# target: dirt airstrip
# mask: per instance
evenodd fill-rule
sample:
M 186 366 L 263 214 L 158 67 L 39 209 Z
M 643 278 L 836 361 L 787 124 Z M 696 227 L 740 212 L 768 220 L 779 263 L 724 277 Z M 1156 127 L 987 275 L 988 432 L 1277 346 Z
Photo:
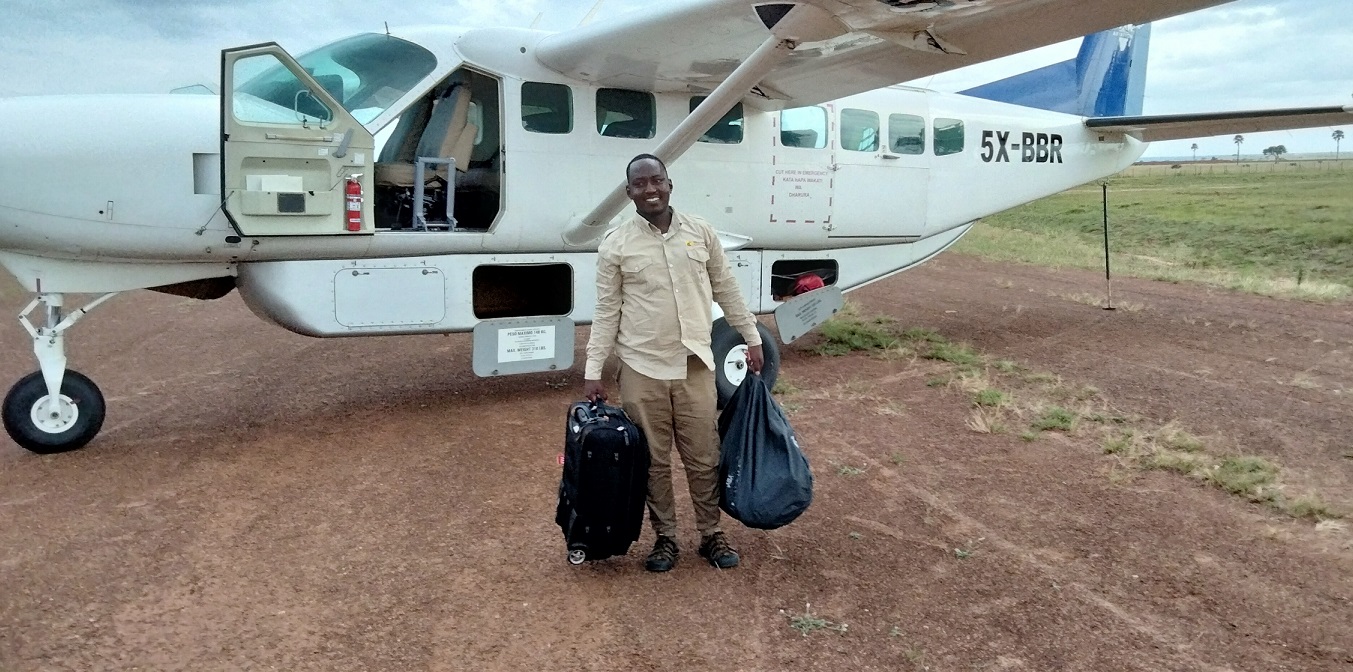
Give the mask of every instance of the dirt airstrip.
M 110 406 L 104 433 L 82 452 L 40 458 L 0 438 L 0 670 L 1222 670 L 1353 670 L 1353 539 L 1347 525 L 1296 520 L 1176 474 L 1151 470 L 1113 479 L 1114 461 L 1090 435 L 978 433 L 967 427 L 972 399 L 954 387 L 933 384 L 947 364 L 923 359 L 812 355 L 813 338 L 786 348 L 783 375 L 797 387 L 792 418 L 816 472 L 816 501 L 794 525 L 770 533 L 726 525 L 745 562 L 725 573 L 701 563 L 684 499 L 681 564 L 667 576 L 642 571 L 649 532 L 627 558 L 571 568 L 552 520 L 564 408 L 581 391 L 580 371 L 483 381 L 472 376 L 466 335 L 314 341 L 257 321 L 235 295 L 211 304 L 142 292 L 119 297 L 90 315 L 69 337 L 71 365 L 101 384 Z M 1158 422 L 1176 421 L 1220 450 L 1260 455 L 1282 464 L 1285 486 L 1348 507 L 1353 497 L 1353 307 L 1288 302 L 1144 281 L 1116 283 L 1117 312 L 1087 304 L 1103 282 L 1091 273 L 1050 271 L 949 256 L 852 294 L 867 312 L 930 328 L 988 354 L 1095 389 L 1113 408 Z M 0 380 L 11 382 L 34 368 L 29 341 L 13 323 L 0 330 Z M 12 315 L 23 299 L 11 296 L 1 308 Z

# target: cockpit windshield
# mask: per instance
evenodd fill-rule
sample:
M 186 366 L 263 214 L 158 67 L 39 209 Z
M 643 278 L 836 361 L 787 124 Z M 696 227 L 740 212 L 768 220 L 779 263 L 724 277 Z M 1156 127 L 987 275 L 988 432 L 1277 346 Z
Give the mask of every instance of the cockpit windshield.
M 436 67 L 436 56 L 420 46 L 391 36 L 378 34 L 362 34 L 335 42 L 298 57 L 297 61 L 316 81 L 360 122 L 365 124 L 376 118 Z M 294 107 L 299 83 L 279 62 L 274 66 L 237 86 L 237 92 L 248 94 L 288 110 Z

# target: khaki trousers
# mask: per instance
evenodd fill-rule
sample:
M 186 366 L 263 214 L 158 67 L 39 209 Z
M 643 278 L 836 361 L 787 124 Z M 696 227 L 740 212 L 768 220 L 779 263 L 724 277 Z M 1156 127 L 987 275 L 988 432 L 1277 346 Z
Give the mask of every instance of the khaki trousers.
M 622 407 L 629 416 L 644 432 L 650 449 L 649 492 L 647 502 L 652 526 L 657 534 L 675 538 L 677 533 L 676 512 L 672 480 L 672 447 L 674 442 L 685 469 L 698 529 L 702 537 L 719 531 L 718 478 L 720 444 L 717 427 L 717 394 L 713 372 L 696 356 L 689 356 L 685 380 L 660 380 L 647 377 L 622 362 L 619 381 Z

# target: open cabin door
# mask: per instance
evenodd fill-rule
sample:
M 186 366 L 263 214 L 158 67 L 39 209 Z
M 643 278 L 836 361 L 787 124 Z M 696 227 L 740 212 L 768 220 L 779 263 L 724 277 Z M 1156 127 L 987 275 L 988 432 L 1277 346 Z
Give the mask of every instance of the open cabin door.
M 222 51 L 222 189 L 225 211 L 237 230 L 245 236 L 360 235 L 373 233 L 373 136 L 339 103 L 344 85 L 340 75 L 328 75 L 317 81 L 278 45 L 271 43 Z

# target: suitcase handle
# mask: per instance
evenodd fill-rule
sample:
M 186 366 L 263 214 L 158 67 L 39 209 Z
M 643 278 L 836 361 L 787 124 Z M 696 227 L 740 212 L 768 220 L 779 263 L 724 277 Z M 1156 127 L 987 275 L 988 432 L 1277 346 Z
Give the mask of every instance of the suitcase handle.
M 590 402 L 590 400 L 587 404 L 595 411 L 610 411 L 614 414 L 618 413 L 623 414 L 623 409 L 616 406 L 611 406 L 601 401 Z M 573 410 L 572 414 L 575 420 L 581 423 L 585 423 L 587 419 L 584 414 L 584 408 L 580 406 L 576 406 Z

